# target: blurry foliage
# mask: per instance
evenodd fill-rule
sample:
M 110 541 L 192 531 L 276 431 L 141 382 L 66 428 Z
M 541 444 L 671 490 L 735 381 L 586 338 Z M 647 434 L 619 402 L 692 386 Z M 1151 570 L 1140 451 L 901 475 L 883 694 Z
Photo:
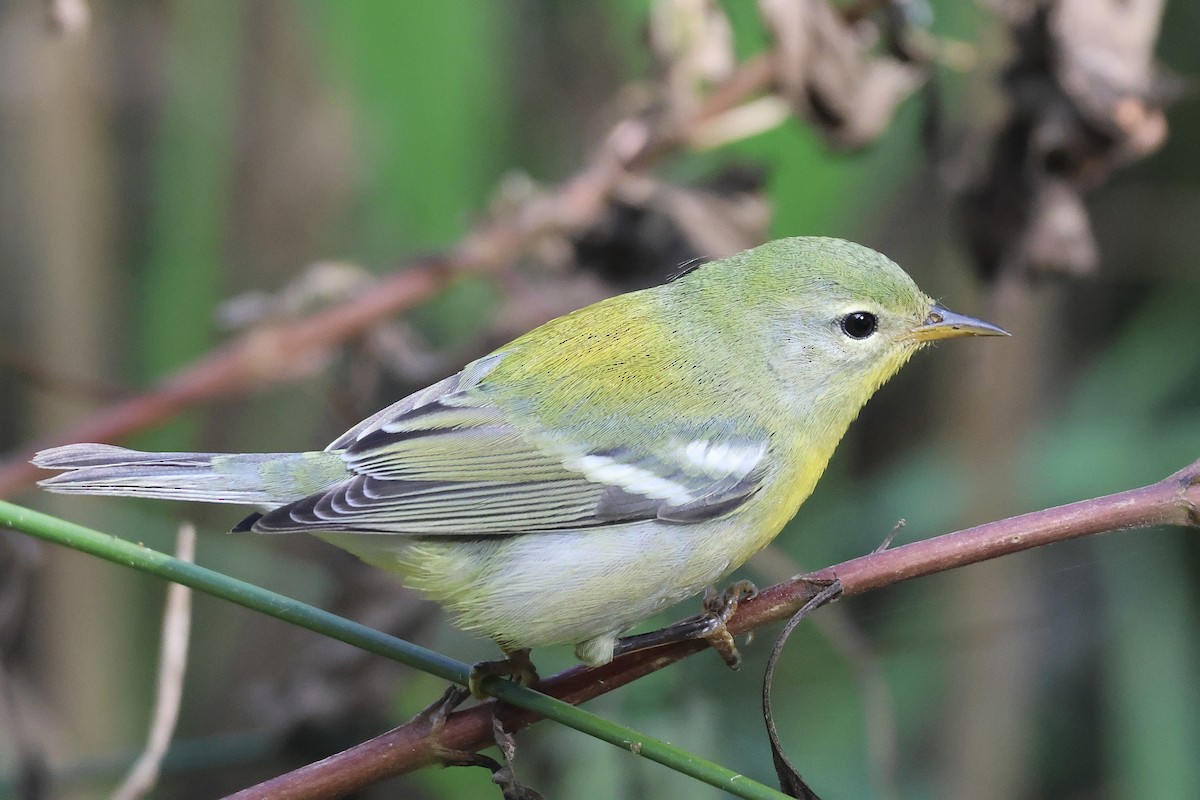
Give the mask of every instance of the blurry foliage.
M 281 288 L 313 261 L 335 258 L 383 273 L 409 253 L 452 245 L 491 202 L 505 173 L 516 168 L 548 183 L 565 178 L 620 112 L 620 87 L 647 76 L 646 0 L 401 3 L 258 0 L 254 2 L 94 2 L 91 32 L 82 40 L 47 37 L 35 2 L 0 5 L 0 338 L 62 375 L 136 387 L 217 342 L 213 307 L 234 293 Z M 1098 275 L 1040 281 L 1023 289 L 1034 327 L 997 317 L 1027 343 L 1002 394 L 963 391 L 980 377 L 978 348 L 924 354 L 866 409 L 816 493 L 775 546 L 810 569 L 870 550 L 901 516 L 910 521 L 900 540 L 1155 480 L 1200 455 L 1200 225 L 1199 109 L 1190 99 L 1169 112 L 1170 135 L 1160 154 L 1119 174 L 1089 199 L 1101 259 Z M 1006 559 L 1023 578 L 974 604 L 961 592 L 984 568 L 924 580 L 843 604 L 877 648 L 895 703 L 901 797 L 954 797 L 972 746 L 1006 775 L 1013 797 L 1200 797 L 1200 545 L 1190 532 L 1165 531 L 1088 540 Z M 996 79 L 1007 45 L 1003 24 L 971 3 L 931 2 L 931 32 L 970 44 L 979 62 L 970 70 L 939 69 L 947 162 L 932 165 L 921 150 L 922 100 L 909 101 L 880 140 L 861 154 L 834 155 L 798 120 L 719 151 L 673 158 L 660 172 L 678 183 L 700 184 L 729 165 L 745 165 L 764 179 L 773 235 L 826 234 L 856 239 L 890 253 L 923 285 L 966 313 L 1006 307 L 976 282 L 944 177 L 1003 115 Z M 200 597 L 178 751 L 159 796 L 208 797 L 244 786 L 397 724 L 439 694 L 436 682 Z M 163 587 L 69 553 L 47 552 L 36 567 L 38 584 L 5 663 L 28 685 L 20 716 L 46 747 L 55 776 L 99 776 L 54 794 L 86 797 L 113 783 L 112 763 L 142 740 Z M 382 625 L 468 660 L 491 656 L 490 646 L 439 623 L 434 609 L 312 541 L 221 537 L 237 513 L 153 503 L 55 499 L 32 493 L 19 499 L 164 548 L 181 514 L 201 523 L 200 563 Z M 766 645 L 754 644 L 736 675 L 705 654 L 593 703 L 592 709 L 769 782 L 772 772 L 756 704 Z M 180 449 L 278 450 L 321 446 L 352 421 L 336 401 L 349 386 L 374 392 L 350 400 L 360 414 L 414 388 L 412 376 L 383 369 L 367 347 L 355 346 L 316 378 L 189 415 L 195 423 L 149 434 L 139 444 Z M 775 693 L 782 740 L 815 789 L 830 798 L 871 796 L 866 708 L 849 663 L 814 625 L 793 637 Z M 717 797 L 720 793 L 575 733 L 543 724 L 520 735 L 523 779 L 550 797 Z M 496 280 L 473 279 L 409 317 L 411 338 L 440 357 L 444 374 L 486 347 L 498 304 L 522 283 L 554 288 L 564 275 L 532 263 Z M 0 384 L 0 445 L 15 446 L 74 419 L 96 399 L 38 387 L 9 372 Z M 483 770 L 426 770 L 372 793 L 435 797 L 499 796 Z M 1182 76 L 1200 71 L 1200 6 L 1169 3 L 1159 53 Z M 996 742 L 953 735 L 990 727 L 956 681 L 973 655 L 995 670 L 971 673 L 975 691 L 1013 710 Z M 757 53 L 766 38 L 750 3 L 728 2 L 738 53 Z M 1014 402 L 1019 422 L 988 438 L 961 432 Z M 15 728 L 0 724 L 0 776 L 14 774 Z M 566 649 L 537 654 L 543 672 L 572 663 Z M 1020 668 L 1021 697 L 1009 698 L 1002 672 Z M 623 252 L 584 241 L 585 254 Z M 368 603 L 351 589 L 371 585 Z

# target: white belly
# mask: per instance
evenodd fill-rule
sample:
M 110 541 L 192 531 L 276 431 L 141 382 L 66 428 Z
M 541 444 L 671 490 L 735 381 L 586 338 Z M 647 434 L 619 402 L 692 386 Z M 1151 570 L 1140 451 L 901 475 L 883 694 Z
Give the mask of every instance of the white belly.
M 716 582 L 750 555 L 727 547 L 731 534 L 737 542 L 738 533 L 728 518 L 695 525 L 679 525 L 652 521 L 577 532 L 539 533 L 481 539 L 422 539 L 380 534 L 322 534 L 323 538 L 380 567 L 401 573 L 406 583 L 438 601 L 456 616 L 458 626 L 485 634 L 507 649 L 562 643 L 587 644 L 577 650 L 583 660 L 599 664 L 611 658 L 611 641 L 632 625 Z

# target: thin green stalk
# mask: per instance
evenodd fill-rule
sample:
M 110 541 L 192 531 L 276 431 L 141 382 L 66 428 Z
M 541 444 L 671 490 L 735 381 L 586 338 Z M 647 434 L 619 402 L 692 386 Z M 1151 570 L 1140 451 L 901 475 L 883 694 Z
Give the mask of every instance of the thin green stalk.
M 469 673 L 469 666 L 429 650 L 279 594 L 117 537 L 0 500 L 0 525 L 172 581 L 314 631 L 370 652 L 396 660 L 450 681 L 464 684 Z
M 455 683 L 466 685 L 470 670 L 469 665 L 293 599 L 151 549 L 150 548 L 0 500 L 0 525 L 196 589 L 351 645 L 400 662 Z M 557 699 L 496 677 L 484 681 L 486 690 L 503 701 L 530 711 L 652 760 L 742 798 L 787 798 L 776 790 L 670 744 L 609 721 Z

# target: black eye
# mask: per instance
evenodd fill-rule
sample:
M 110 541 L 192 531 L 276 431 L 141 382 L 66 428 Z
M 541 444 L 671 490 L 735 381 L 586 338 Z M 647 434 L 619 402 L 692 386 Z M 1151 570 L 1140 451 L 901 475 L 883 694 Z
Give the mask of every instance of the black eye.
M 855 339 L 864 339 L 872 335 L 878 327 L 877 316 L 868 312 L 861 311 L 848 314 L 841 319 L 841 328 L 846 335 Z

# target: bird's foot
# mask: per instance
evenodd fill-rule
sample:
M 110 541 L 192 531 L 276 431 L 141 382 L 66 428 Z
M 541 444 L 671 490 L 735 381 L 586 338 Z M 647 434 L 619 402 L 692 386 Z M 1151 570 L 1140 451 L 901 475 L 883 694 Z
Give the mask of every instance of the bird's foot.
M 525 686 L 531 686 L 539 680 L 538 673 L 530 658 L 530 648 L 525 648 L 511 651 L 505 650 L 505 658 L 500 660 L 478 662 L 472 666 L 468 681 L 468 685 L 471 695 L 480 700 L 486 700 L 491 696 L 482 689 L 482 680 L 492 676 L 506 676 Z
M 513 733 L 506 730 L 497 714 L 500 704 L 493 705 L 493 738 L 507 761 L 505 766 L 490 757 L 476 752 L 447 748 L 440 744 L 440 737 L 449 714 L 471 695 L 467 689 L 452 684 L 440 698 L 413 718 L 409 724 L 420 729 L 422 737 L 432 741 L 434 754 L 443 766 L 475 766 L 487 768 L 492 774 L 492 781 L 502 787 L 504 798 L 519 798 L 523 800 L 541 800 L 542 795 L 519 783 L 514 773 L 513 764 L 516 753 L 516 745 Z M 528 663 L 528 650 L 524 650 L 525 659 Z M 509 663 L 505 661 L 485 663 Z
M 730 669 L 736 670 L 740 668 L 741 656 L 735 644 L 733 636 L 726 627 L 741 601 L 755 596 L 758 590 L 754 584 L 746 580 L 739 580 L 720 593 L 710 587 L 705 593 L 703 605 L 707 618 L 707 625 L 700 635 L 716 650 Z
M 720 594 L 711 588 L 705 592 L 703 613 L 683 620 L 658 630 L 621 638 L 615 643 L 614 654 L 619 655 L 682 641 L 701 639 L 708 641 L 734 670 L 740 665 L 740 655 L 726 626 L 741 600 L 754 596 L 758 591 L 750 581 L 738 581 Z

